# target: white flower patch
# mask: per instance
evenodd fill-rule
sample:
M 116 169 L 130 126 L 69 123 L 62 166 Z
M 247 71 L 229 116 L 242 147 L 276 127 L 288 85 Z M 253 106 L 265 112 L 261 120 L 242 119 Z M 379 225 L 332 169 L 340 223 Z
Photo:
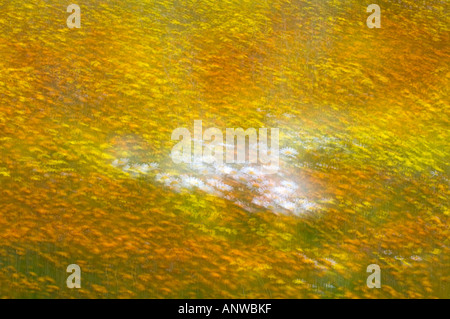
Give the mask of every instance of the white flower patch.
M 294 191 L 298 189 L 298 185 L 294 182 L 290 181 L 287 181 L 285 180 L 281 182 L 281 185 L 286 188 L 294 190 Z
M 255 178 L 259 176 L 261 176 L 261 171 L 258 169 L 254 167 L 250 166 L 245 166 L 247 167 L 243 167 L 240 171 L 240 173 L 247 175 L 253 178 Z
M 306 211 L 312 210 L 312 209 L 317 207 L 318 206 L 314 203 L 305 199 L 301 200 L 299 200 L 298 199 L 297 204 L 299 208 L 300 209 Z
M 191 188 L 196 187 L 200 188 L 204 186 L 204 185 L 203 181 L 198 178 L 190 176 L 184 175 L 182 175 L 181 178 L 181 185 L 187 188 Z
M 296 204 L 293 202 L 286 200 L 282 199 L 277 201 L 277 204 L 283 208 L 292 212 L 295 211 L 296 207 Z
M 207 183 L 216 189 L 222 192 L 229 192 L 233 190 L 233 187 L 222 182 L 218 180 L 214 179 L 209 179 L 208 178 Z
M 280 154 L 285 156 L 288 157 L 294 157 L 299 154 L 298 153 L 294 148 L 288 147 L 286 147 L 280 150 Z
M 293 189 L 281 186 L 276 186 L 278 187 L 273 187 L 272 190 L 273 193 L 283 197 L 287 197 L 293 194 L 295 190 Z
M 215 165 L 214 167 L 217 173 L 225 175 L 232 174 L 232 173 L 236 172 L 236 170 L 229 166 L 225 165 Z

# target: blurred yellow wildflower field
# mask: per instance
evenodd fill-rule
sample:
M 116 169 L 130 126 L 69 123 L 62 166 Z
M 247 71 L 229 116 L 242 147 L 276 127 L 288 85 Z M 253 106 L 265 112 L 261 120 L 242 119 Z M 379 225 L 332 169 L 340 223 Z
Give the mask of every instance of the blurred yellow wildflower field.
M 58 0 L 2 1 L 0 7 L 0 297 L 7 298 L 450 298 L 449 185 L 449 61 L 449 1 L 372 1 L 381 7 L 381 28 L 368 28 L 366 7 L 372 2 L 328 0 L 154 0 L 72 0 L 81 7 L 81 28 L 67 28 L 68 4 Z M 175 165 L 170 157 L 172 131 L 178 127 L 192 127 L 195 120 L 202 120 L 204 128 L 280 128 L 281 169 L 275 177 L 259 178 L 254 168 Z M 366 267 L 372 263 L 381 267 L 381 289 L 368 289 Z M 81 266 L 81 289 L 68 289 L 66 267 L 71 264 Z

